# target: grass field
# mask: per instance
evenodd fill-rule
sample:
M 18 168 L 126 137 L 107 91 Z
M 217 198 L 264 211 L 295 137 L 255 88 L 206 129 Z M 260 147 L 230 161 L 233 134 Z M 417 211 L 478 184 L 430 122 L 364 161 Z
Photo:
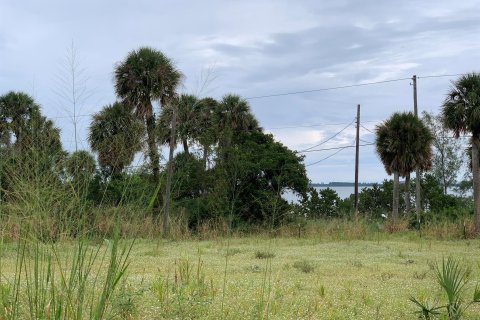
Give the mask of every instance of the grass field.
M 377 240 L 328 241 L 312 238 L 280 238 L 252 237 L 195 241 L 137 240 L 132 249 L 127 273 L 116 290 L 109 311 L 116 318 L 147 319 L 330 319 L 416 319 L 415 306 L 409 301 L 410 297 L 437 299 L 442 303 L 445 299 L 435 277 L 435 263 L 441 263 L 443 257 L 454 256 L 467 270 L 469 281 L 466 292 L 469 299 L 480 276 L 480 240 L 421 240 L 414 232 L 383 236 Z M 14 275 L 16 262 L 16 245 L 4 243 L 1 263 L 3 282 Z M 54 246 L 60 256 L 66 257 L 73 252 L 74 244 L 63 242 Z M 480 319 L 480 305 L 474 305 L 465 315 L 464 319 Z

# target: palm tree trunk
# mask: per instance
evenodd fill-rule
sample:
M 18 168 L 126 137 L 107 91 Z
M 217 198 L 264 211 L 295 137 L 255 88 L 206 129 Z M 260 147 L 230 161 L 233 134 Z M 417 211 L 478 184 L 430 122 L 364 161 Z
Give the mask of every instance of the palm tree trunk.
M 415 183 L 416 188 L 415 207 L 417 221 L 420 225 L 420 212 L 422 211 L 421 204 L 421 170 L 417 168 L 416 171 L 416 175 L 415 179 L 416 185 Z
M 475 233 L 478 234 L 480 233 L 480 184 L 479 151 L 480 140 L 478 138 L 472 137 L 472 164 L 473 186 L 474 205 L 475 225 Z
M 404 186 L 405 190 L 404 191 L 404 196 L 406 213 L 407 215 L 409 214 L 411 210 L 410 195 L 410 173 L 408 173 L 405 177 L 405 181 Z
M 442 176 L 443 184 L 444 195 L 448 194 L 447 193 L 446 173 L 444 157 L 444 154 L 443 149 L 440 153 L 441 159 L 441 172 Z
M 182 141 L 184 152 L 187 155 L 189 155 L 189 150 L 188 143 L 186 139 L 182 139 Z
M 173 172 L 173 157 L 175 146 L 176 124 L 176 107 L 174 104 L 173 109 L 171 128 L 170 148 L 169 153 L 169 158 L 167 172 L 167 177 L 165 193 L 164 201 L 163 224 L 163 237 L 168 237 L 169 227 L 169 222 L 170 200 L 171 187 Z
M 147 142 L 149 150 L 149 156 L 151 164 L 153 176 L 155 181 L 158 181 L 159 173 L 159 157 L 155 135 L 155 119 L 153 114 L 146 116 L 146 124 L 147 138 Z
M 209 169 L 207 167 L 208 151 L 208 146 L 204 145 L 203 148 L 203 165 L 205 170 Z
M 399 176 L 398 172 L 394 172 L 393 192 L 393 198 L 392 213 L 392 217 L 394 221 L 397 221 L 398 219 L 399 207 Z

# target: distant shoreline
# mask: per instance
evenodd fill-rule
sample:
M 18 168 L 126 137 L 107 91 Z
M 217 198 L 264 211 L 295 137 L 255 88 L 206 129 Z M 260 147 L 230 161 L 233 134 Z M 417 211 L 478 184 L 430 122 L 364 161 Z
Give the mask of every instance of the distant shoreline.
M 354 187 L 354 182 L 331 182 L 327 183 L 312 183 L 308 185 L 311 187 Z M 371 187 L 375 184 L 379 184 L 377 183 L 363 182 L 358 184 L 361 187 Z

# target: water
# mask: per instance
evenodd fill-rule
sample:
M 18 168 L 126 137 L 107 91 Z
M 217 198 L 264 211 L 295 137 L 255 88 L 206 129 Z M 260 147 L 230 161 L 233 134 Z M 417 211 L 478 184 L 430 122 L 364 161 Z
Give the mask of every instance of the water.
M 338 196 L 342 199 L 348 198 L 350 195 L 354 193 L 354 186 L 339 186 L 335 187 L 327 187 L 337 192 Z M 287 200 L 289 202 L 298 202 L 299 198 L 292 192 L 288 191 L 283 194 L 283 198 Z M 369 188 L 369 186 L 359 186 L 359 192 L 360 192 L 365 188 Z M 326 187 L 316 187 L 314 188 L 318 191 L 328 188 Z

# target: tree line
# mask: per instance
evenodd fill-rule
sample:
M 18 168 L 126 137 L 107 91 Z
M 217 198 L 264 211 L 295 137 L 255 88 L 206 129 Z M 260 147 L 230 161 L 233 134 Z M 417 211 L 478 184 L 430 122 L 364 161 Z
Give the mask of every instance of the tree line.
M 185 214 L 192 229 L 207 220 L 221 217 L 233 225 L 251 224 L 272 225 L 301 216 L 306 218 L 348 216 L 353 206 L 345 199 L 341 199 L 331 190 L 318 192 L 310 187 L 302 156 L 286 147 L 264 131 L 251 111 L 248 101 L 237 94 L 228 94 L 217 100 L 211 97 L 177 93 L 184 77 L 169 57 L 154 48 L 142 47 L 129 53 L 114 69 L 114 87 L 117 99 L 92 116 L 89 128 L 88 141 L 92 152 L 81 150 L 69 153 L 62 146 L 59 129 L 42 114 L 40 105 L 26 93 L 13 91 L 0 96 L 0 198 L 4 204 L 26 201 L 22 194 L 28 184 L 35 190 L 46 190 L 77 199 L 81 210 L 77 215 L 88 215 L 89 208 L 135 204 L 163 221 L 164 233 L 168 233 L 168 219 L 172 212 Z M 460 77 L 449 90 L 440 115 L 424 114 L 421 119 L 410 113 L 396 113 L 375 128 L 376 150 L 388 174 L 393 176 L 393 182 L 386 181 L 363 191 L 360 197 L 360 212 L 376 218 L 388 210 L 393 220 L 399 219 L 401 210 L 410 215 L 412 202 L 410 175 L 417 168 L 424 172 L 422 181 L 424 193 L 423 209 L 426 213 L 454 207 L 468 207 L 465 201 L 452 200 L 446 191 L 455 184 L 461 161 L 459 153 L 460 145 L 450 139 L 451 132 L 456 138 L 469 133 L 476 231 L 480 231 L 480 177 L 478 149 L 480 145 L 480 75 L 472 73 Z M 302 197 L 300 204 L 290 204 L 281 196 L 288 190 Z M 145 155 L 143 166 L 130 166 L 138 155 Z M 161 162 L 161 151 L 164 146 L 169 150 L 168 160 Z M 404 177 L 404 197 L 400 199 L 400 177 Z M 178 145 L 181 150 L 175 154 Z
M 37 178 L 44 182 L 48 181 L 59 188 L 70 190 L 74 196 L 91 206 L 121 205 L 133 202 L 148 209 L 159 219 L 163 210 L 164 228 L 167 233 L 170 210 L 186 212 L 192 226 L 202 220 L 223 217 L 233 224 L 244 223 L 276 223 L 282 220 L 290 205 L 281 197 L 286 188 L 305 195 L 308 183 L 303 157 L 292 151 L 263 131 L 245 99 L 235 94 L 228 94 L 219 99 L 177 93 L 184 77 L 170 59 L 161 52 L 152 48 L 144 47 L 129 53 L 126 58 L 114 67 L 114 86 L 118 100 L 104 107 L 92 117 L 87 138 L 94 155 L 84 149 L 70 153 L 64 150 L 60 138 L 60 131 L 52 122 L 42 115 L 40 106 L 28 95 L 22 92 L 10 92 L 0 97 L 0 150 L 2 154 L 1 197 L 4 202 L 15 202 L 21 191 L 22 181 L 32 181 Z M 161 165 L 159 152 L 163 146 L 168 146 L 170 153 L 165 165 Z M 139 154 L 145 155 L 145 164 L 139 168 L 129 167 Z M 174 155 L 173 150 L 181 144 L 181 151 Z

